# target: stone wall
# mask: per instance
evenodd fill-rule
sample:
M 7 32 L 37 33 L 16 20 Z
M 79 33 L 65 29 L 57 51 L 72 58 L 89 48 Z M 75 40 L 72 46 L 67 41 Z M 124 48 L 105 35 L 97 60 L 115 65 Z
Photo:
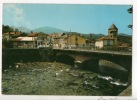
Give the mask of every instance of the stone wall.
M 3 70 L 9 67 L 10 65 L 11 67 L 14 63 L 21 62 L 34 62 L 49 61 L 53 61 L 53 57 L 54 55 L 53 51 L 49 48 L 47 49 L 2 49 L 2 68 Z

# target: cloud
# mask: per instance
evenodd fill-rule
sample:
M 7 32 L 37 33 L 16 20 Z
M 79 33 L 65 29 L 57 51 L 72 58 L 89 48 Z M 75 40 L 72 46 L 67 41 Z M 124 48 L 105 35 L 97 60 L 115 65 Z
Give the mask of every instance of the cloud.
M 3 24 L 17 26 L 23 26 L 30 27 L 31 23 L 30 25 L 30 22 L 25 19 L 25 10 L 22 8 L 21 8 L 19 4 L 15 4 L 11 3 L 9 4 L 5 3 L 7 4 L 3 4 Z

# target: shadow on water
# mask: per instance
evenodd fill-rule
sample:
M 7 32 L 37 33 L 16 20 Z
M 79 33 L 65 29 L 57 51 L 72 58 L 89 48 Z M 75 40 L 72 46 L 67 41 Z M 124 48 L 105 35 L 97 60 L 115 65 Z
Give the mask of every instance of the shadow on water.
M 83 70 L 86 70 L 96 72 L 98 73 L 99 71 L 99 66 L 98 68 L 99 65 L 98 64 L 99 60 L 97 59 L 90 59 L 85 61 L 81 64 L 80 68 Z
M 111 77 L 119 79 L 123 81 L 128 81 L 128 78 L 129 74 L 128 70 L 127 70 L 121 66 L 112 62 L 105 60 L 94 59 L 90 59 L 85 61 L 80 65 L 80 69 L 90 71 L 101 74 L 107 76 L 113 76 Z
M 60 54 L 62 55 L 58 55 L 56 58 L 56 61 L 59 62 L 73 66 L 74 66 L 74 61 L 76 60 L 72 57 L 65 54 Z
M 13 55 L 15 56 L 10 56 L 6 55 L 8 56 L 3 56 L 2 59 L 2 70 L 4 70 L 10 67 L 14 67 L 15 65 L 15 63 L 20 63 L 33 62 L 38 62 L 39 61 L 39 57 L 34 58 L 36 57 L 32 57 L 28 55 L 29 56 L 25 56 L 19 55 L 21 56 L 17 55 L 19 56 Z
M 99 72 L 103 74 L 104 75 L 108 75 L 121 80 L 123 81 L 127 81 L 128 79 L 129 74 L 128 70 L 127 70 L 121 66 L 115 63 L 105 60 L 100 60 L 99 63 Z

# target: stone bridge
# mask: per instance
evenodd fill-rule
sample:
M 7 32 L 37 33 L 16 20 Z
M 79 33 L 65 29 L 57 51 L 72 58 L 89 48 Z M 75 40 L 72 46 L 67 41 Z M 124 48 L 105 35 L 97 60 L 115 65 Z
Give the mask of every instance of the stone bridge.
M 130 73 L 131 75 L 132 63 L 132 54 L 130 53 L 119 52 L 101 51 L 102 52 L 95 50 L 97 51 L 91 51 L 93 50 L 88 51 L 84 50 L 80 50 L 56 49 L 18 49 L 2 49 L 2 69 L 8 68 L 11 64 L 22 61 L 23 62 L 29 62 L 46 61 L 58 61 L 64 63 L 69 64 L 75 67 L 80 67 L 84 69 L 95 71 L 102 71 L 103 73 L 104 68 L 106 68 L 108 69 L 105 69 L 105 73 L 107 73 L 117 75 L 118 69 L 122 70 L 129 74 Z M 121 71 L 118 73 L 123 74 L 118 76 L 122 76 L 126 75 L 124 74 Z M 112 70 L 110 72 L 110 69 L 116 69 L 114 72 L 114 74 Z M 103 67 L 106 66 L 108 67 Z
M 122 52 L 124 53 L 118 52 L 103 52 L 105 51 L 99 52 L 92 51 L 86 50 L 88 51 L 84 50 L 76 50 L 72 49 L 74 50 L 68 49 L 70 50 L 66 49 L 55 49 L 53 50 L 56 55 L 56 60 L 58 61 L 72 65 L 74 65 L 76 67 L 80 67 L 84 69 L 90 69 L 96 71 L 98 71 L 100 68 L 100 66 L 104 66 L 108 67 L 107 72 L 109 73 L 113 73 L 113 74 L 117 74 L 118 70 L 114 70 L 116 71 L 114 73 L 112 72 L 112 70 L 110 72 L 109 68 L 112 69 L 118 69 L 125 71 L 129 74 L 132 68 L 132 54 L 126 53 Z M 123 73 L 119 72 L 120 73 L 124 75 Z M 102 71 L 104 69 L 103 67 Z

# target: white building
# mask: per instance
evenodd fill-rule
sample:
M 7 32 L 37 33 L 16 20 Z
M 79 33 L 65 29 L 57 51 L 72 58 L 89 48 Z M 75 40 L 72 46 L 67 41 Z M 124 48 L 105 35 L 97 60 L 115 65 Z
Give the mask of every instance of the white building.
M 113 46 L 114 44 L 114 39 L 110 38 L 106 36 L 107 37 L 102 37 L 96 40 L 95 45 L 95 47 L 100 48 L 106 47 L 109 46 Z
M 36 42 L 35 42 L 37 37 L 20 37 L 16 38 L 12 38 L 8 40 L 12 43 L 13 47 L 24 48 L 33 48 L 34 46 L 35 44 L 36 46 Z
M 115 45 L 117 45 L 117 39 L 118 29 L 113 23 L 108 30 L 108 36 L 100 37 L 102 38 L 97 39 L 95 43 L 95 47 L 98 48 L 111 47 Z

